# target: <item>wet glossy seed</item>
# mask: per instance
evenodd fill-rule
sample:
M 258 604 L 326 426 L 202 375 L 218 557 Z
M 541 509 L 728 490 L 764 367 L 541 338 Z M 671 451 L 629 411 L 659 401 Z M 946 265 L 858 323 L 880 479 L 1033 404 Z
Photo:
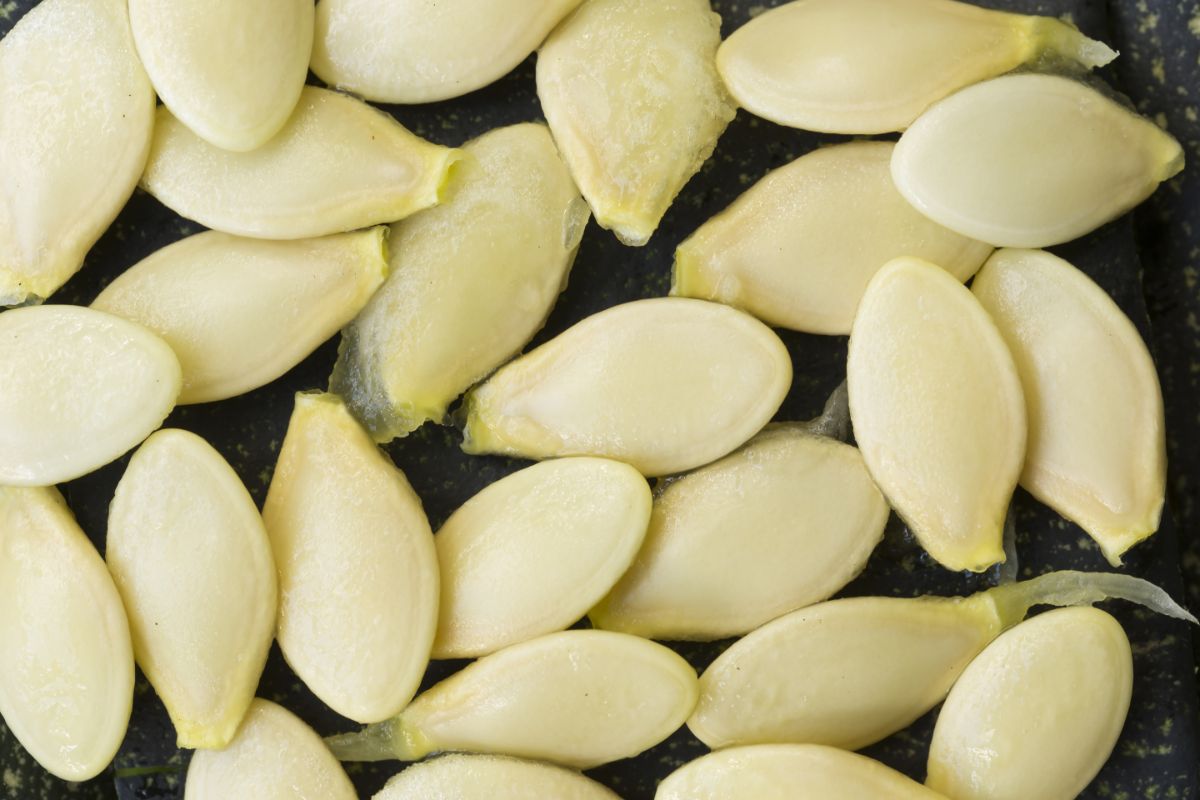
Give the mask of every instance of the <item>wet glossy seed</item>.
M 134 675 L 129 627 L 121 600 L 100 556 L 75 521 L 58 491 L 52 488 L 0 488 L 0 714 L 14 736 L 45 769 L 63 780 L 84 781 L 96 776 L 108 766 L 124 738 L 131 711 Z
M 547 35 L 581 0 L 488 0 L 485 4 L 468 0 L 444 0 L 435 4 L 420 0 L 321 0 L 317 6 L 317 34 L 312 56 L 312 70 L 329 85 L 346 90 L 373 101 L 389 103 L 425 103 L 461 96 L 494 82 L 517 66 L 536 49 Z
M 818 745 L 759 745 L 727 749 L 698 758 L 675 771 L 660 784 L 654 800 L 865 800 L 869 798 L 887 798 L 891 800 L 944 800 L 942 796 L 884 765 L 867 757 L 837 749 Z
M 1131 209 L 1183 168 L 1184 156 L 1180 144 L 1162 129 L 1082 83 L 1060 76 L 1016 73 L 967 88 L 932 107 L 901 138 L 893 155 L 892 172 L 897 188 L 922 213 L 950 229 L 998 246 L 1043 247 L 1077 238 Z
M 722 305 L 684 298 L 657 298 L 618 305 L 587 318 L 540 347 L 502 368 L 468 396 L 464 449 L 471 453 L 500 453 L 537 459 L 567 455 L 595 455 L 626 461 L 647 475 L 663 475 L 698 467 L 727 454 L 757 432 L 777 410 L 791 383 L 791 359 L 781 340 L 768 328 L 747 315 Z
M 641 638 L 603 631 L 575 630 L 547 635 L 500 651 L 479 660 L 421 694 L 397 719 L 329 740 L 336 755 L 345 760 L 418 759 L 431 752 L 441 750 L 501 754 L 544 760 L 584 769 L 635 755 L 662 741 L 682 724 L 697 701 L 695 670 L 671 650 Z
M 958 800 L 1069 800 L 1084 790 L 1109 757 L 1124 725 L 1132 691 L 1133 667 L 1130 644 L 1119 622 L 1103 611 L 1086 607 L 1051 610 L 1013 628 L 987 647 L 963 673 L 944 704 L 935 727 L 928 761 L 928 785 Z
M 0 314 L 0 427 L 0 484 L 28 486 L 50 485 L 80 477 L 119 457 L 159 427 L 174 405 L 181 383 L 179 362 L 167 344 L 143 327 L 99 311 L 73 306 L 43 306 L 9 310 Z
M 883 532 L 889 510 L 855 448 L 808 432 L 803 425 L 789 424 L 769 427 L 732 455 L 667 484 L 656 496 L 646 542 L 630 570 L 590 614 L 594 626 L 653 638 L 710 640 L 743 634 L 778 616 L 829 597 L 861 571 Z
M 410 433 L 428 420 L 442 422 L 449 403 L 521 349 L 542 325 L 566 281 L 589 215 L 544 125 L 522 124 L 495 130 L 467 144 L 447 186 L 444 203 L 393 226 L 390 242 L 391 266 L 390 278 L 363 312 L 346 328 L 330 389 L 341 394 L 379 442 Z
M 277 638 L 290 667 L 321 700 L 343 716 L 362 722 L 377 722 L 398 713 L 413 698 L 426 668 L 437 623 L 439 575 L 432 534 L 420 502 L 403 475 L 375 445 L 334 394 L 299 394 L 262 512 L 279 574 L 280 596 Z
M 822 334 L 847 334 L 867 283 L 883 264 L 902 255 L 915 256 L 942 266 L 961 281 L 970 278 L 991 252 L 992 247 L 955 233 L 922 216 L 895 190 L 889 169 L 894 144 L 886 142 L 856 142 L 820 148 L 768 174 L 724 211 L 706 222 L 678 247 L 675 255 L 672 294 L 722 302 L 742 309 L 773 325 Z
M 94 300 L 92 307 L 141 324 L 163 338 L 180 359 L 184 378 L 179 404 L 216 401 L 242 394 L 275 380 L 304 359 L 358 313 L 386 277 L 387 266 L 384 241 L 386 228 L 314 239 L 280 242 L 241 238 L 217 232 L 200 233 L 157 251 L 119 276 Z
M 850 341 L 847 369 L 850 408 L 856 439 L 873 479 L 931 556 L 949 569 L 980 571 L 1003 559 L 1001 527 L 1024 460 L 1026 428 L 1024 397 L 1012 357 L 991 319 L 968 290 L 941 268 L 917 259 L 903 257 L 884 266 L 869 285 L 856 315 Z
M 620 800 L 612 791 L 575 771 L 538 762 L 498 756 L 448 754 L 409 767 L 390 781 L 372 800 L 529 800 L 540 798 L 558 800 Z
M 313 4 L 308 0 L 129 0 L 129 14 L 138 53 L 159 96 L 176 117 L 207 142 L 228 150 L 248 151 L 263 145 L 282 128 L 295 107 L 306 79 L 313 38 Z
M 42 0 L 0 42 L 0 222 L 0 307 L 48 297 L 79 269 L 88 250 L 112 222 L 133 191 L 146 163 L 154 121 L 155 94 L 138 58 L 132 38 L 124 0 Z
M 763 13 L 732 34 L 718 51 L 717 66 L 732 95 L 750 112 L 782 124 L 819 131 L 846 133 L 880 133 L 905 129 L 933 103 L 963 87 L 1005 73 L 1024 63 L 1058 61 L 1090 68 L 1104 65 L 1118 55 L 1104 44 L 1090 39 L 1059 19 L 1000 12 L 948 0 L 796 0 Z
M 563 156 L 600 226 L 613 231 L 623 243 L 638 246 L 647 243 L 675 196 L 708 158 L 735 111 L 717 74 L 713 57 L 720 42 L 720 21 L 707 0 L 589 0 L 548 36 L 537 57 L 537 89 L 543 110 Z
M 1162 396 L 1152 357 L 1132 322 L 1097 284 L 1069 263 L 1045 251 L 1002 250 L 995 254 L 976 278 L 971 289 L 994 320 L 1013 355 L 1022 382 L 1029 411 L 1029 444 L 1020 485 L 1089 532 L 1113 565 L 1120 565 L 1122 552 L 1156 532 L 1164 500 L 1166 461 Z
M 436 534 L 438 561 L 442 577 L 440 619 L 433 655 L 438 658 L 477 657 L 540 635 L 567 628 L 583 616 L 628 569 L 643 542 L 651 509 L 651 493 L 646 481 L 632 466 L 596 457 L 554 459 L 526 468 L 490 485 L 456 511 Z
M 345 772 L 314 731 L 301 720 L 282 707 L 263 699 L 254 699 L 236 736 L 227 748 L 219 751 L 199 751 L 192 757 L 187 773 L 184 800 L 228 800 L 234 797 L 261 800 L 355 800 L 357 794 Z
M 392 118 L 354 98 L 316 87 L 304 87 L 295 111 L 281 131 L 265 145 L 246 154 L 221 150 L 195 135 L 164 106 L 158 111 L 153 145 L 141 186 L 178 214 L 225 233 L 269 239 L 296 239 L 332 234 L 395 221 L 437 203 L 451 163 L 457 160 L 458 152 L 426 142 L 410 133 Z
M 256 506 L 233 469 L 201 438 L 184 430 L 166 429 L 149 438 L 133 456 L 118 486 L 109 512 L 106 559 L 128 613 L 136 660 L 171 715 L 180 747 L 220 749 L 230 744 L 254 695 L 274 632 L 277 584 L 269 543 Z

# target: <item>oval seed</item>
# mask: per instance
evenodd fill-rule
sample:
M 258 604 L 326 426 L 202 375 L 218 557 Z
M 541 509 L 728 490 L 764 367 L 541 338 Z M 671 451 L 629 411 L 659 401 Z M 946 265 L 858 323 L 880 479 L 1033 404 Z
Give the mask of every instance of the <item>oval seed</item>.
M 780 743 L 815 743 L 852 750 L 871 744 L 912 723 L 944 698 L 961 671 L 1003 628 L 993 604 L 985 595 L 966 599 L 851 598 L 821 603 L 786 615 L 744 637 L 719 656 L 700 678 L 700 702 L 687 725 L 700 740 L 714 749 L 737 744 Z
M 889 510 L 856 449 L 833 440 L 809 434 L 802 425 L 770 426 L 734 454 L 669 483 L 656 497 L 646 541 L 633 566 L 589 616 L 596 627 L 660 639 L 713 640 L 745 633 L 780 615 L 828 598 L 860 572 L 883 533 Z
M 319 236 L 392 222 L 436 204 L 451 164 L 458 158 L 456 151 L 426 142 L 407 131 L 390 117 L 353 98 L 315 87 L 304 87 L 293 115 L 275 137 L 255 151 L 238 153 L 221 150 L 193 134 L 163 106 L 157 114 L 154 141 L 142 184 L 146 190 L 177 213 L 211 228 L 233 234 L 271 239 L 293 239 Z
M 234 740 L 224 750 L 201 750 L 192 757 L 187 774 L 184 800 L 226 800 L 237 797 L 265 800 L 354 800 L 358 796 L 345 772 L 315 732 L 291 712 L 266 700 L 254 699 Z
M 670 649 L 637 637 L 595 630 L 573 630 L 540 637 L 484 657 L 418 696 L 404 712 L 393 720 L 329 740 L 336 755 L 345 760 L 418 759 L 438 749 L 500 754 L 544 760 L 583 769 L 633 756 L 661 742 L 682 724 L 697 702 L 695 670 Z
M 949 569 L 980 571 L 1004 559 L 1001 528 L 1024 459 L 1026 431 L 1024 398 L 1013 360 L 994 324 L 970 292 L 944 270 L 917 259 L 901 258 L 886 264 L 869 284 L 855 319 L 849 347 L 847 373 L 850 408 L 856 439 L 874 480 L 932 557 Z
M 887 798 L 891 800 L 945 800 L 941 795 L 876 761 L 861 755 L 819 745 L 758 745 L 728 749 L 700 757 L 676 770 L 659 785 L 654 800 L 841 800 L 864 800 L 868 798 Z
M 935 726 L 928 762 L 927 785 L 959 800 L 1061 800 L 1079 795 L 1107 761 L 1124 725 L 1132 690 L 1133 668 L 1130 644 L 1120 624 L 1104 611 L 1084 607 L 1051 610 L 1015 627 L 990 644 L 963 673 L 944 704 Z
M 1029 444 L 1020 484 L 1043 502 L 1082 526 L 1099 544 L 1109 562 L 1119 566 L 1122 552 L 1156 532 L 1164 500 L 1166 460 L 1162 396 L 1152 358 L 1134 325 L 1104 291 L 1070 263 L 1043 251 L 1002 250 L 992 256 L 971 289 L 992 317 L 1013 354 L 1029 408 Z
M 1034 605 L 1085 605 L 1109 598 L 1126 599 L 1173 618 L 1194 622 L 1193 617 L 1153 584 L 1127 575 L 1063 571 L 1049 573 L 1030 580 L 998 586 L 967 598 L 852 598 L 825 602 L 786 615 L 749 634 L 721 654 L 701 676 L 699 704 L 687 725 L 709 747 L 764 743 L 814 743 L 858 750 L 903 728 L 939 703 L 970 661 L 1002 631 L 1020 622 Z
M 298 394 L 263 511 L 279 575 L 280 598 L 277 636 L 286 661 L 316 696 L 340 714 L 360 722 L 377 722 L 397 714 L 414 696 L 427 665 L 437 623 L 439 578 L 433 536 L 420 502 L 403 475 L 374 444 L 334 394 Z
M 706 464 L 730 452 L 762 428 L 778 408 L 788 390 L 792 376 L 790 355 L 781 341 L 770 329 L 743 313 L 721 305 L 683 298 L 658 298 L 621 304 L 589 317 L 533 351 L 502 368 L 468 396 L 464 448 L 467 453 L 499 453 L 534 458 L 570 455 L 597 455 L 625 461 L 650 476 L 679 472 Z
M 201 3 L 172 0 L 129 0 L 129 15 L 138 52 L 158 95 L 180 121 L 200 137 L 223 150 L 248 151 L 263 145 L 282 128 L 297 103 L 306 78 L 313 41 L 314 5 L 308 0 L 220 0 Z
M 48 297 L 81 267 L 85 255 L 117 215 L 133 191 L 146 163 L 154 122 L 155 94 L 138 58 L 130 31 L 124 0 L 42 0 L 0 42 L 0 218 L 0 307 Z
M 527 58 L 549 33 L 581 0 L 490 0 L 486 4 L 462 0 L 434 3 L 417 0 L 321 0 L 317 6 L 317 33 L 312 56 L 312 70 L 328 84 L 383 103 L 425 103 L 457 97 L 495 82 Z
M 43 767 L 62 780 L 81 781 L 93 778 L 109 765 L 124 737 L 131 712 L 134 675 L 132 646 L 125 612 L 104 562 L 77 524 L 56 488 L 0 488 L 0 714 L 15 737 Z
M 998 246 L 1043 247 L 1074 239 L 1123 214 L 1149 196 L 1159 184 L 1181 171 L 1185 159 L 1180 144 L 1162 129 L 1081 83 L 1059 76 L 1017 73 L 971 87 L 935 105 L 902 136 L 893 155 L 892 172 L 897 188 L 919 211 L 948 228 Z
M 241 481 L 222 457 L 197 435 L 170 428 L 152 435 L 132 457 L 110 505 L 106 559 L 129 616 L 136 660 L 171 715 L 180 748 L 220 748 L 228 746 L 252 700 L 274 633 L 277 586 L 269 545 L 259 513 Z
M 179 357 L 184 375 L 179 404 L 219 401 L 259 388 L 289 371 L 353 318 L 382 283 L 388 271 L 384 249 L 385 227 L 376 229 L 315 239 L 279 242 L 240 238 L 212 231 L 194 235 L 158 251 L 117 277 L 94 301 L 92 307 L 139 323 L 161 336 Z
M 789 126 L 833 133 L 881 133 L 906 129 L 929 105 L 965 86 L 1008 72 L 1021 64 L 1055 59 L 1091 68 L 1109 63 L 1117 54 L 1101 42 L 1090 40 L 1070 25 L 1052 18 L 1000 12 L 948 0 L 798 0 L 763 13 L 732 34 L 717 53 L 717 66 L 729 90 L 741 105 L 756 115 Z
M 27 486 L 49 485 L 78 478 L 119 457 L 159 427 L 173 407 L 181 385 L 179 362 L 167 344 L 140 326 L 99 311 L 72 306 L 43 306 L 9 310 L 0 314 L 0 418 L 0 484 Z
M 476 657 L 571 625 L 608 592 L 633 561 L 643 541 L 651 511 L 651 494 L 645 479 L 632 466 L 597 458 L 566 458 L 539 463 L 493 483 L 456 511 L 438 532 L 436 542 L 442 581 L 439 627 L 433 653 L 436 658 Z
M 372 800 L 527 800 L 537 797 L 558 800 L 620 800 L 617 795 L 602 785 L 574 771 L 542 763 L 498 756 L 449 754 L 411 766 L 390 780 L 382 790 L 373 796 Z
M 443 421 L 449 403 L 520 350 L 541 326 L 565 283 L 589 215 L 544 125 L 522 124 L 495 130 L 467 144 L 447 188 L 444 204 L 392 226 L 390 278 L 369 305 L 345 331 L 330 389 L 341 394 L 377 440 L 384 441 L 409 433 L 428 420 Z
M 717 301 L 738 307 L 773 325 L 821 334 L 849 334 L 856 308 L 871 277 L 889 260 L 906 255 L 921 258 L 944 267 L 961 282 L 972 277 L 993 248 L 948 230 L 921 215 L 895 190 L 889 168 L 894 145 L 889 142 L 855 142 L 820 148 L 767 175 L 725 210 L 702 225 L 676 249 L 672 294 Z
M 736 111 L 717 75 L 714 59 L 720 40 L 720 21 L 707 0 L 589 0 L 552 32 L 539 52 L 536 72 L 538 97 L 565 160 L 601 226 L 614 232 L 623 243 L 638 246 L 647 242 L 677 194 L 706 161 Z

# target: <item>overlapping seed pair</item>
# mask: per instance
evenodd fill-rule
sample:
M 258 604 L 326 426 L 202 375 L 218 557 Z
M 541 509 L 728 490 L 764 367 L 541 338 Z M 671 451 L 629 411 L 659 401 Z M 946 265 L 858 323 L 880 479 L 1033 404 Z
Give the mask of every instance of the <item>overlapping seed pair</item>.
M 1094 537 L 1111 563 L 1119 565 L 1121 553 L 1157 530 L 1165 486 L 1165 441 L 1161 395 L 1151 357 L 1132 323 L 1100 288 L 1067 262 L 1042 251 L 1001 250 L 989 259 L 969 292 L 936 266 L 910 259 L 890 262 L 866 291 L 851 338 L 847 377 L 856 436 L 875 480 L 930 553 L 949 568 L 980 570 L 1001 559 L 1002 526 L 1009 498 L 1017 481 Z
M 764 743 L 814 743 L 850 749 L 862 748 L 902 729 L 942 701 L 968 664 L 1003 631 L 1018 625 L 1033 605 L 1083 605 L 1112 597 L 1130 600 L 1172 617 L 1193 621 L 1193 617 L 1152 584 L 1126 575 L 1103 573 L 1053 572 L 1028 581 L 999 586 L 966 598 L 851 598 L 828 601 L 785 615 L 751 633 L 727 649 L 701 676 L 701 699 L 688 725 L 710 747 Z
M 836 652 L 843 643 L 818 629 L 839 625 L 834 617 L 810 618 L 802 633 L 775 654 L 759 640 L 754 656 L 739 663 L 749 674 L 734 675 L 729 658 L 748 654 L 736 644 L 704 676 L 701 712 L 716 690 L 731 699 L 741 692 L 741 707 L 723 721 L 758 728 L 733 742 L 774 742 L 724 747 L 679 769 L 659 785 L 655 800 L 783 800 L 798 797 L 845 798 L 876 797 L 1058 800 L 1077 796 L 1099 771 L 1113 749 L 1125 721 L 1132 684 L 1132 659 L 1129 642 L 1119 623 L 1105 612 L 1087 607 L 1057 609 L 1020 624 L 983 646 L 999 630 L 992 627 L 971 645 L 972 611 L 951 600 L 863 598 L 826 604 L 857 604 L 849 630 L 875 637 L 875 648 L 863 638 L 855 650 Z M 879 721 L 898 712 L 905 716 L 916 709 L 886 708 L 871 701 L 934 694 L 933 671 L 909 671 L 916 660 L 927 659 L 927 666 L 953 650 L 955 635 L 947 624 L 953 614 L 959 615 L 958 647 L 975 651 L 958 653 L 929 705 L 945 696 L 948 683 L 954 683 L 935 724 L 926 788 L 868 758 L 814 742 L 836 741 L 846 748 L 863 745 L 867 738 L 846 738 L 851 724 L 865 731 L 866 720 L 853 720 L 855 713 Z M 776 704 L 813 722 L 823 710 L 804 705 L 805 693 L 828 712 L 841 700 L 842 727 L 770 729 L 781 716 Z M 843 675 L 850 664 L 875 672 L 874 687 Z M 808 671 L 814 657 L 803 652 L 806 646 L 831 659 L 823 668 Z M 1141 593 L 1128 576 L 1099 577 Z M 799 674 L 768 676 L 764 668 L 786 673 L 788 663 L 801 665 Z M 931 604 L 946 617 L 939 620 L 920 604 Z M 873 617 L 878 626 L 870 631 L 860 625 Z M 786 689 L 782 696 L 769 692 L 782 681 Z M 781 631 L 786 619 L 763 629 Z M 892 651 L 895 638 L 908 640 Z M 1059 581 L 1059 573 L 1040 578 Z M 1176 606 L 1167 612 L 1187 615 Z M 1073 600 L 1095 601 L 1096 595 Z

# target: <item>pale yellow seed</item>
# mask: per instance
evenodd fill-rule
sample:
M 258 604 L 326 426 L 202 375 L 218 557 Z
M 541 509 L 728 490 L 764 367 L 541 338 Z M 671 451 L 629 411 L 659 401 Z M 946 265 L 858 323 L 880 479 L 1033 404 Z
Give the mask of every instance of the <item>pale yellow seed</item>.
M 283 127 L 295 107 L 306 79 L 312 46 L 314 10 L 312 0 L 129 0 L 129 15 L 138 53 L 160 98 L 179 120 L 203 139 L 225 150 L 248 151 L 262 146 Z
M 578 0 L 448 0 L 432 3 L 426 0 L 321 0 L 317 6 L 317 31 L 312 54 L 312 70 L 329 85 L 355 93 L 369 100 L 387 103 L 426 103 L 461 96 L 498 80 L 528 57 L 565 16 L 580 4 Z
M 753 113 L 788 126 L 835 133 L 881 133 L 906 129 L 928 106 L 961 88 L 1040 60 L 1059 60 L 1089 68 L 1106 64 L 1118 55 L 1104 44 L 1087 38 L 1070 25 L 1053 18 L 1004 13 L 950 0 L 796 0 L 765 12 L 734 32 L 719 49 L 716 62 L 727 87 L 740 104 Z
M 345 331 L 330 389 L 341 394 L 378 441 L 408 434 L 427 421 L 443 422 L 448 406 L 462 393 L 518 352 L 542 325 L 565 283 L 589 214 L 544 125 L 522 124 L 497 129 L 467 144 L 446 188 L 443 204 L 392 226 L 390 279 Z
M 231 742 L 255 693 L 274 633 L 277 585 L 268 539 L 256 506 L 235 472 L 202 438 L 183 430 L 169 429 L 156 433 L 134 454 L 118 486 L 109 512 L 106 559 L 128 613 L 136 660 L 167 709 L 176 730 L 179 747 L 223 749 Z
M 335 394 L 298 394 L 262 512 L 281 583 L 277 637 L 285 659 L 300 678 L 325 703 L 344 716 L 365 723 L 378 722 L 399 712 L 414 697 L 426 668 L 437 624 L 439 575 L 432 533 L 420 501 L 404 476 L 375 445 Z
M 1120 565 L 1123 552 L 1157 531 L 1164 500 L 1166 465 L 1163 401 L 1153 360 L 1136 327 L 1104 291 L 1070 263 L 1044 251 L 1000 250 L 988 261 L 971 288 L 995 322 L 1013 355 L 1023 385 L 1029 416 L 1029 443 L 1020 485 L 1083 528 L 1096 540 L 1112 565 Z
M 1182 146 L 1164 130 L 1082 83 L 1064 77 L 1025 73 L 1001 77 L 969 87 L 931 107 L 901 138 L 892 157 L 892 174 L 898 189 L 922 213 L 950 229 L 997 246 L 1042 247 L 1072 240 L 1123 214 L 1149 196 L 1160 183 L 1181 171 L 1184 161 Z
M 133 191 L 146 163 L 154 122 L 154 92 L 138 58 L 132 38 L 124 0 L 42 0 L 0 42 L 0 218 L 0 307 L 50 296 L 81 267 L 85 255 L 117 215 Z
M 537 87 L 542 109 L 568 166 L 601 227 L 612 230 L 623 243 L 636 246 L 646 244 L 679 191 L 707 160 L 735 110 L 715 70 L 714 59 L 720 40 L 720 21 L 707 0 L 589 0 L 551 33 L 537 56 Z
M 1003 559 L 1002 530 L 1008 506 L 1024 461 L 1026 430 L 1024 398 L 1014 361 L 993 322 L 971 293 L 940 267 L 915 259 L 903 257 L 884 266 L 869 285 L 857 313 L 850 339 L 847 369 L 850 410 L 856 439 L 872 477 L 933 558 L 949 569 L 981 571 Z
M 868 281 L 882 265 L 899 256 L 915 256 L 942 266 L 961 281 L 971 277 L 993 248 L 946 229 L 917 212 L 894 187 L 889 169 L 894 144 L 886 142 L 855 142 L 818 149 L 766 175 L 722 213 L 707 221 L 676 249 L 672 294 L 719 301 L 740 308 L 773 325 L 822 334 L 847 334 Z

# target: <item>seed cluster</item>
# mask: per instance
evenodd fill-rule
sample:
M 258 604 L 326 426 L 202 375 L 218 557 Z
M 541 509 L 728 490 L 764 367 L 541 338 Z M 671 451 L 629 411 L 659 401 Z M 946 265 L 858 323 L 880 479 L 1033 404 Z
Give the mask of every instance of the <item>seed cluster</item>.
M 1017 486 L 1086 531 L 1112 565 L 1159 528 L 1166 473 L 1161 391 L 1150 354 L 1130 320 L 1083 271 L 1042 249 L 1082 236 L 1131 209 L 1184 167 L 1179 143 L 1116 100 L 1090 72 L 1118 55 L 1061 20 L 987 10 L 951 0 L 794 0 L 764 12 L 723 40 L 709 0 L 319 0 L 43 0 L 0 43 L 0 307 L 0 398 L 0 715 L 37 762 L 62 780 L 88 780 L 108 768 L 129 726 L 136 663 L 166 707 L 181 748 L 192 749 L 185 798 L 355 798 L 341 761 L 410 760 L 375 800 L 459 798 L 614 800 L 615 793 L 579 771 L 645 753 L 684 726 L 711 750 L 660 783 L 656 800 L 769 800 L 773 797 L 1066 800 L 1084 791 L 1113 751 L 1131 703 L 1133 654 L 1119 622 L 1090 604 L 1116 597 L 1193 624 L 1194 618 L 1156 586 L 1122 573 L 1058 571 L 958 598 L 834 597 L 863 570 L 893 510 L 941 568 L 979 573 L 1015 557 L 1004 530 Z M 631 247 L 647 244 L 682 187 L 703 167 L 738 108 L 782 125 L 827 133 L 900 136 L 825 146 L 770 173 L 677 247 L 670 295 L 607 307 L 525 353 L 564 288 L 590 219 Z M 341 330 L 341 348 L 327 388 L 298 394 L 261 514 L 230 464 L 198 435 L 160 426 L 175 406 L 228 400 L 275 381 Z M 476 494 L 434 533 L 416 491 L 377 445 L 448 420 L 461 426 L 464 452 L 538 460 Z M 492 83 L 537 51 L 536 88 L 546 122 L 502 126 L 454 149 L 427 142 L 369 104 L 452 99 Z M 157 251 L 112 282 L 89 307 L 40 304 L 71 278 L 138 185 L 176 213 L 212 229 Z M 793 384 L 793 357 L 772 327 L 850 336 L 845 382 L 815 421 L 772 423 Z M 273 641 L 295 674 L 329 708 L 364 727 L 323 740 L 289 710 L 255 695 Z M 88 474 L 135 449 L 109 507 L 105 558 L 90 544 L 54 486 Z M 853 751 L 898 732 L 941 703 L 924 786 Z M 700 674 L 663 640 L 712 641 L 741 636 Z M 431 659 L 476 659 L 422 692 Z M 329 88 L 304 85 L 309 67 Z

